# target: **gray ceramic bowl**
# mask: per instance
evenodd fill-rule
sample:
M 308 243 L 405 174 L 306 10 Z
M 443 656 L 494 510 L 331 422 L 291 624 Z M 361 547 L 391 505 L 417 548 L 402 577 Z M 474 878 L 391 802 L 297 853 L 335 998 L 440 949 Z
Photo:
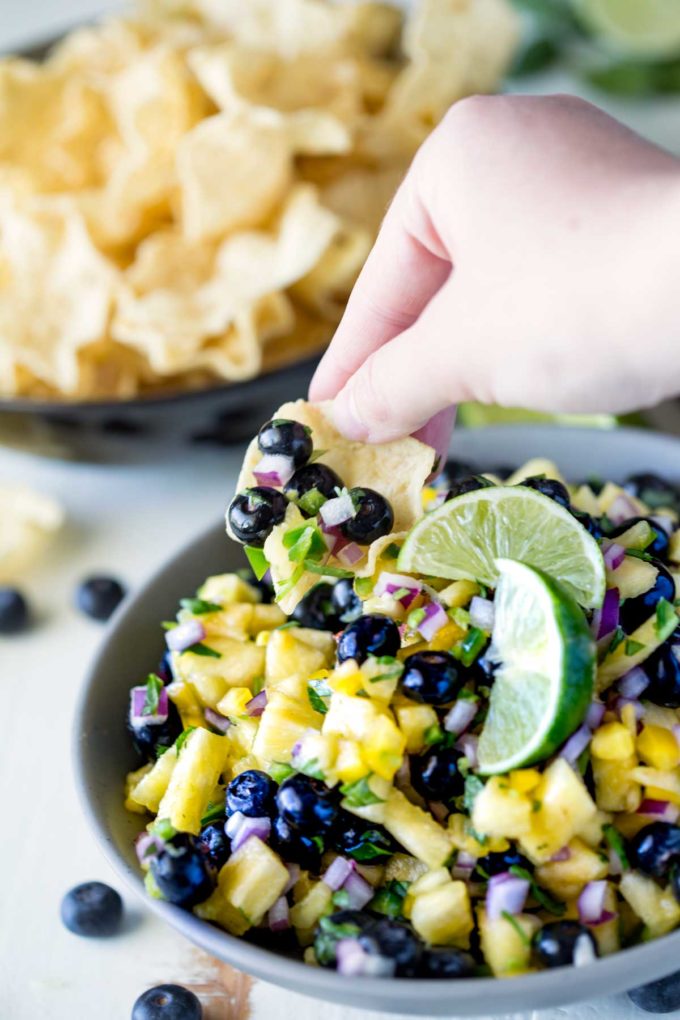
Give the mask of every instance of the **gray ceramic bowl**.
M 154 667 L 163 649 L 159 622 L 173 612 L 179 598 L 192 592 L 206 575 L 243 566 L 241 551 L 226 539 L 221 522 L 186 545 L 116 615 L 86 682 L 75 720 L 75 753 L 77 780 L 88 817 L 108 859 L 138 894 L 145 895 L 131 842 L 141 827 L 140 817 L 127 814 L 123 808 L 122 783 L 125 773 L 136 764 L 123 726 L 130 686 Z M 146 898 L 147 906 L 209 953 L 257 977 L 314 997 L 353 1006 L 404 1014 L 452 1016 L 485 1015 L 537 1009 L 626 990 L 677 970 L 680 957 L 680 932 L 596 962 L 582 969 L 562 968 L 505 981 L 478 979 L 456 982 L 372 979 L 351 981 L 233 937 L 171 905 Z M 454 455 L 483 465 L 517 464 L 531 456 L 544 455 L 554 458 L 569 478 L 578 479 L 595 473 L 618 480 L 633 472 L 652 471 L 680 480 L 680 441 L 665 436 L 626 429 L 610 432 L 543 427 L 510 427 L 455 434 Z

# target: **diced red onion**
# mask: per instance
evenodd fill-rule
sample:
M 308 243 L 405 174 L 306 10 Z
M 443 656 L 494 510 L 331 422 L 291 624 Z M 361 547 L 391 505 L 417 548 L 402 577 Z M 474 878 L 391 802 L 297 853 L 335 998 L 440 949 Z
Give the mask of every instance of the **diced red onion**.
M 472 855 L 464 851 L 460 851 L 456 858 L 456 865 L 462 868 L 472 870 L 476 864 L 476 858 Z
M 680 808 L 676 805 L 668 801 L 652 799 L 647 798 L 642 801 L 636 813 L 651 816 L 658 820 L 660 820 L 674 824 L 680 815 Z
M 530 888 L 530 881 L 514 876 L 509 871 L 493 876 L 489 880 L 486 899 L 486 910 L 489 921 L 497 920 L 505 913 L 515 915 L 521 912 L 525 904 Z
M 159 690 L 157 710 L 153 713 L 144 714 L 143 710 L 146 700 L 146 686 L 133 687 L 130 693 L 130 711 L 129 718 L 130 724 L 133 728 L 148 725 L 154 725 L 163 723 L 167 720 L 169 712 L 169 702 L 166 688 Z
M 605 593 L 602 607 L 594 611 L 591 627 L 596 640 L 600 640 L 605 637 L 614 632 L 619 623 L 620 605 L 620 597 L 618 588 L 609 588 Z
M 550 862 L 562 862 L 571 859 L 571 851 L 568 846 L 565 846 L 556 853 L 550 857 Z
M 606 707 L 602 702 L 592 701 L 585 718 L 585 724 L 589 729 L 594 730 L 599 727 L 604 717 L 606 711 Z
M 321 877 L 323 882 L 334 892 L 343 887 L 346 881 L 355 869 L 354 862 L 338 855 L 332 862 L 326 871 Z
M 431 801 L 428 804 L 428 808 L 435 819 L 441 823 L 444 822 L 450 813 L 450 810 L 443 802 Z
M 626 553 L 626 551 L 624 547 L 613 541 L 606 549 L 603 556 L 607 569 L 614 571 L 623 563 Z
M 610 521 L 616 525 L 621 524 L 630 519 L 639 515 L 638 507 L 623 493 L 620 493 L 615 499 L 607 511 L 607 516 Z
M 364 551 L 357 543 L 351 542 L 338 550 L 334 550 L 334 555 L 346 566 L 351 567 L 361 560 L 364 555 Z
M 649 519 L 662 530 L 664 531 L 666 535 L 671 535 L 675 529 L 674 522 L 666 515 L 658 514 L 660 515 L 652 515 Z
M 301 869 L 299 865 L 295 863 L 285 864 L 289 874 L 289 878 L 284 890 L 284 894 L 286 894 L 292 890 L 299 880 L 301 875 Z
M 366 976 L 381 977 L 392 977 L 395 969 L 395 962 L 387 957 L 370 955 L 362 947 L 356 938 L 346 938 L 338 941 L 336 947 L 337 970 L 342 975 L 348 977 L 362 977 Z
M 638 699 L 651 682 L 649 678 L 642 668 L 636 666 L 625 674 L 618 682 L 618 689 L 621 695 L 628 699 Z
M 491 600 L 478 596 L 474 596 L 471 601 L 469 607 L 470 621 L 473 626 L 489 633 L 493 630 L 495 610 L 494 604 Z
M 456 750 L 460 750 L 467 760 L 472 769 L 476 768 L 478 761 L 478 747 L 479 739 L 476 735 L 465 734 L 457 740 L 454 746 Z
M 588 925 L 600 925 L 606 919 L 610 919 L 612 915 L 607 918 L 604 906 L 607 884 L 605 880 L 598 880 L 587 883 L 580 894 L 577 903 L 579 915 L 581 922 Z
M 140 865 L 163 849 L 164 843 L 157 834 L 143 830 L 136 839 L 134 844 L 137 857 L 140 863 Z
M 290 479 L 294 473 L 295 469 L 293 458 L 278 454 L 265 454 L 254 468 L 253 473 L 258 485 L 280 487 L 284 486 Z
M 228 829 L 230 818 L 227 824 L 227 833 L 231 839 L 231 847 L 232 853 L 237 851 L 247 840 L 253 837 L 257 838 L 264 842 L 268 840 L 271 830 L 271 820 L 267 817 L 253 817 L 243 816 L 240 824 L 237 828 L 235 834 L 232 836 Z
M 679 746 L 680 746 L 680 724 L 676 724 L 671 727 L 671 730 L 673 733 Z
M 216 729 L 225 734 L 231 725 L 230 720 L 224 716 L 210 708 L 206 708 L 204 711 L 204 715 L 207 722 Z
M 417 629 L 425 641 L 431 641 L 441 628 L 448 623 L 448 617 L 444 609 L 438 603 L 430 602 L 424 609 L 425 616 L 418 625 Z
M 192 618 L 167 631 L 165 635 L 166 644 L 169 649 L 180 652 L 201 641 L 205 638 L 206 634 L 205 628 L 202 622 L 196 618 Z
M 381 573 L 376 583 L 374 590 L 374 594 L 378 596 L 386 594 L 393 595 L 398 591 L 406 589 L 406 593 L 400 597 L 399 601 L 405 608 L 409 607 L 417 596 L 422 590 L 422 583 L 409 576 L 384 571 Z
M 266 708 L 267 702 L 267 694 L 265 690 L 261 691 L 249 701 L 245 704 L 245 712 L 249 717 L 254 718 L 261 716 Z
M 348 893 L 348 905 L 350 909 L 361 909 L 372 899 L 374 892 L 371 885 L 355 871 L 352 871 L 346 879 L 342 888 Z
M 458 735 L 463 734 L 470 725 L 477 714 L 478 709 L 478 705 L 475 700 L 467 699 L 459 699 L 454 704 L 444 719 L 444 727 L 446 731 Z
M 243 824 L 246 817 L 242 812 L 238 811 L 229 816 L 225 824 L 225 830 L 226 834 L 230 839 L 234 839 Z
M 632 705 L 634 709 L 635 717 L 638 721 L 644 717 L 645 712 L 645 708 L 638 700 L 622 697 L 618 697 L 614 702 L 613 708 L 619 715 L 621 718 L 624 708 L 629 705 Z
M 342 494 L 326 501 L 320 509 L 319 514 L 325 526 L 330 527 L 337 527 L 355 516 L 355 509 L 351 497 L 348 492 L 343 492 Z
M 567 741 L 560 752 L 559 757 L 563 758 L 570 764 L 575 764 L 579 757 L 588 746 L 592 738 L 592 731 L 585 725 L 581 725 Z
M 287 898 L 283 895 L 277 899 L 268 912 L 268 924 L 269 928 L 272 932 L 276 932 L 286 930 L 290 928 L 289 908 Z

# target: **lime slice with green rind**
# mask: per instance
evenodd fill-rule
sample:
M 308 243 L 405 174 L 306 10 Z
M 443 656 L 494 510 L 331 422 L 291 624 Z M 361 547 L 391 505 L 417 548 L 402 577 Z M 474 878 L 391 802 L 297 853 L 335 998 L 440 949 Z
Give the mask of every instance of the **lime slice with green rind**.
M 498 580 L 497 558 L 515 559 L 541 570 L 557 580 L 580 605 L 594 609 L 602 604 L 605 590 L 605 567 L 601 551 L 596 541 L 566 508 L 533 489 L 520 485 L 487 487 L 453 498 L 419 520 L 406 537 L 398 561 L 398 570 L 441 578 L 474 580 L 494 588 Z
M 555 752 L 581 724 L 592 700 L 596 664 L 595 643 L 583 612 L 568 592 L 557 582 L 541 571 L 519 562 L 502 559 L 497 564 L 500 575 L 495 597 L 495 620 L 489 657 L 500 664 L 492 687 L 489 710 L 478 746 L 479 772 L 486 775 L 504 773 L 545 759 Z
M 573 0 L 574 10 L 586 27 L 594 32 L 619 52 L 627 55 L 654 58 L 672 56 L 680 53 L 680 3 L 676 0 Z

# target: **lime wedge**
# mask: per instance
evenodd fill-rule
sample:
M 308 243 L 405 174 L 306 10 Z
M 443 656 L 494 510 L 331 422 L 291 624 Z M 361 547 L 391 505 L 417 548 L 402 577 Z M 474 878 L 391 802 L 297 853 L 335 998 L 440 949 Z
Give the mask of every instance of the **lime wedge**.
M 489 710 L 478 746 L 479 772 L 484 775 L 502 773 L 548 758 L 582 722 L 592 700 L 596 662 L 594 641 L 583 612 L 561 585 L 541 571 L 516 561 L 500 559 L 496 565 L 501 574 L 495 597 L 495 620 L 489 657 L 500 663 L 492 689 Z
M 576 11 L 585 25 L 621 52 L 633 56 L 645 56 L 655 58 L 676 55 L 680 47 L 680 3 L 676 0 L 573 0 Z
M 586 607 L 600 607 L 605 593 L 605 567 L 599 545 L 580 523 L 564 507 L 533 489 L 521 485 L 487 487 L 455 497 L 420 519 L 407 535 L 398 560 L 398 570 L 454 580 L 469 579 L 494 587 L 498 581 L 497 558 L 511 558 L 538 568 L 557 580 L 578 603 Z

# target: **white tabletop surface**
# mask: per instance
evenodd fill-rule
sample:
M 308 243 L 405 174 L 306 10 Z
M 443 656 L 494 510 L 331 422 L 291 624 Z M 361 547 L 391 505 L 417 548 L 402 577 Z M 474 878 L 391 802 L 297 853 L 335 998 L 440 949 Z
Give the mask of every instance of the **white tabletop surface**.
M 27 579 L 25 587 L 37 610 L 36 624 L 26 637 L 0 640 L 0 667 L 2 735 L 0 742 L 0 875 L 0 1019 L 5 1020 L 75 1020 L 96 1015 L 99 1020 L 126 1020 L 136 996 L 152 984 L 173 981 L 192 985 L 203 998 L 207 1020 L 271 1020 L 315 1020 L 320 1004 L 260 982 L 246 988 L 248 1007 L 226 992 L 219 967 L 152 916 L 122 888 L 128 913 L 125 933 L 105 941 L 78 939 L 59 924 L 59 898 L 71 885 L 95 877 L 121 887 L 96 847 L 81 815 L 72 783 L 69 742 L 73 703 L 87 665 L 101 637 L 101 627 L 80 617 L 71 605 L 77 580 L 95 570 L 118 575 L 132 589 L 194 532 L 218 517 L 233 488 L 239 451 L 200 451 L 184 457 L 176 455 L 154 465 L 96 466 L 48 461 L 0 450 L 0 481 L 23 481 L 56 496 L 67 509 L 68 525 L 48 557 Z M 88 0 L 0 0 L 0 49 L 17 46 L 115 5 Z M 527 1020 L 631 1020 L 642 1015 L 622 996 L 575 1007 L 524 1014 Z M 658 141 L 680 151 L 680 112 L 664 103 L 642 118 L 627 108 L 617 111 Z M 324 1020 L 362 1020 L 358 1011 L 324 1005 Z

